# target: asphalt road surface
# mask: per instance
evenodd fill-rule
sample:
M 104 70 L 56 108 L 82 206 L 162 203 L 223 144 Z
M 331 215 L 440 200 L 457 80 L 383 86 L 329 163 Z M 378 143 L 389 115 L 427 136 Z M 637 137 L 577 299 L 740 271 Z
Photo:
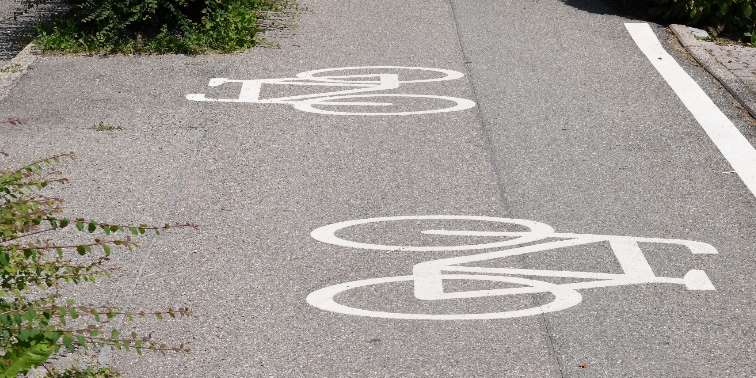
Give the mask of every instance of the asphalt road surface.
M 41 57 L 0 104 L 0 117 L 28 118 L 28 125 L 0 125 L 0 149 L 12 155 L 2 161 L 9 166 L 73 149 L 80 158 L 60 167 L 73 183 L 59 189 L 70 213 L 110 222 L 196 222 L 202 230 L 173 230 L 114 260 L 124 270 L 112 279 L 75 290 L 79 302 L 98 300 L 129 308 L 191 307 L 194 318 L 123 324 L 170 342 L 190 345 L 192 355 L 142 356 L 119 352 L 101 357 L 128 377 L 364 376 L 369 377 L 452 376 L 464 377 L 663 376 L 749 377 L 756 375 L 756 303 L 754 299 L 755 200 L 748 144 L 756 143 L 756 128 L 722 88 L 690 60 L 660 25 L 638 26 L 597 2 L 573 0 L 507 1 L 466 0 L 368 1 L 308 0 L 293 30 L 268 37 L 282 46 L 223 56 L 179 56 Z M 694 89 L 675 70 L 667 79 L 662 71 L 677 67 L 697 83 Z M 124 130 L 96 131 L 90 127 L 100 121 Z M 657 42 L 670 56 L 644 54 Z

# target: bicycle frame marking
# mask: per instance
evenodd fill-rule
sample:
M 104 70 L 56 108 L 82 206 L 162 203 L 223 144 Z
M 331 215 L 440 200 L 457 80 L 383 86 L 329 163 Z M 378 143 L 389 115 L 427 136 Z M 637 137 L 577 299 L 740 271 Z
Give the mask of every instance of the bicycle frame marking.
M 323 310 L 353 315 L 400 319 L 453 320 L 498 319 L 528 316 L 563 310 L 579 304 L 583 297 L 577 290 L 606 287 L 642 284 L 676 284 L 685 286 L 689 290 L 716 290 L 703 270 L 690 270 L 681 278 L 655 276 L 638 243 L 678 245 L 684 247 L 692 254 L 717 254 L 716 248 L 708 244 L 689 240 L 567 233 L 557 233 L 549 225 L 529 220 L 473 216 L 402 216 L 364 219 L 337 223 L 318 228 L 311 233 L 312 237 L 321 242 L 360 249 L 420 252 L 474 250 L 493 248 L 498 250 L 469 255 L 425 261 L 414 265 L 411 276 L 383 277 L 344 283 L 327 287 L 311 293 L 307 299 L 308 303 Z M 553 302 L 527 309 L 488 313 L 466 314 L 423 314 L 374 311 L 345 306 L 336 302 L 335 296 L 345 291 L 363 287 L 405 281 L 414 282 L 414 297 L 420 300 L 433 301 L 455 299 L 464 299 L 525 294 L 550 293 L 556 297 Z M 421 233 L 434 235 L 509 238 L 505 241 L 481 244 L 445 246 L 407 246 L 381 245 L 355 242 L 338 238 L 335 233 L 343 228 L 369 223 L 408 220 L 466 220 L 495 222 L 527 227 L 529 231 L 515 232 L 453 230 L 425 230 Z M 464 266 L 466 264 L 550 250 L 605 242 L 609 244 L 623 273 L 610 273 Z M 443 281 L 448 279 L 495 281 L 524 286 L 502 289 L 444 292 Z M 573 283 L 557 284 L 534 279 L 538 277 L 571 278 L 590 280 Z M 552 240 L 537 244 L 530 244 L 547 239 Z
M 238 98 L 229 99 L 221 98 L 207 98 L 205 94 L 187 94 L 186 99 L 195 101 L 276 104 L 288 104 L 299 110 L 313 113 L 335 115 L 408 115 L 440 113 L 464 110 L 476 106 L 475 102 L 465 99 L 445 96 L 414 94 L 397 94 L 375 93 L 397 89 L 404 83 L 417 83 L 454 80 L 463 77 L 462 73 L 450 70 L 430 68 L 389 66 L 368 66 L 364 67 L 350 67 L 323 69 L 303 72 L 298 74 L 293 78 L 239 80 L 224 78 L 211 78 L 207 86 L 214 87 L 229 83 L 242 83 Z M 398 112 L 359 112 L 339 111 L 320 109 L 315 106 L 328 106 L 347 107 L 362 106 L 387 107 L 394 104 L 390 102 L 358 101 L 343 101 L 355 98 L 360 99 L 370 97 L 384 97 L 428 98 L 454 102 L 455 105 L 447 108 Z M 349 89 L 265 99 L 260 98 L 261 87 L 265 85 L 278 85 L 327 87 L 352 87 Z M 399 70 L 414 70 L 429 71 L 446 75 L 440 78 L 409 80 L 399 80 L 399 75 L 390 73 L 350 75 L 316 76 L 335 71 L 364 70 L 364 69 Z

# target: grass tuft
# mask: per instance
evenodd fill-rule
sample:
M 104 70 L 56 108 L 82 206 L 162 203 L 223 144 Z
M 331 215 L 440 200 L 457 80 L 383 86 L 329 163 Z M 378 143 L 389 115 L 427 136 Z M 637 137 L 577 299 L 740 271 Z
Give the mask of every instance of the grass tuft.
M 97 131 L 105 131 L 122 130 L 123 128 L 122 126 L 118 125 L 107 125 L 102 121 L 100 121 L 99 124 L 96 124 L 92 126 L 93 129 Z
M 260 43 L 261 29 L 258 24 L 265 12 L 280 12 L 297 6 L 294 0 L 136 0 L 127 2 L 120 0 L 68 0 L 73 6 L 69 12 L 55 16 L 48 22 L 37 26 L 37 36 L 34 42 L 43 51 L 96 54 L 111 53 L 169 53 L 198 54 L 212 52 L 229 52 L 247 49 Z

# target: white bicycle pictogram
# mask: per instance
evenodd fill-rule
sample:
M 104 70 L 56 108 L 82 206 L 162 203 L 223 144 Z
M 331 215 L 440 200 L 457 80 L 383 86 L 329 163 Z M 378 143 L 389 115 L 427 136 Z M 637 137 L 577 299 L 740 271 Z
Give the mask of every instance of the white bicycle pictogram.
M 429 252 L 446 251 L 469 251 L 495 248 L 495 251 L 427 261 L 414 265 L 412 275 L 374 278 L 337 284 L 312 292 L 307 298 L 308 303 L 323 310 L 344 314 L 393 319 L 461 320 L 516 318 L 564 310 L 579 304 L 583 297 L 577 290 L 617 286 L 648 284 L 682 284 L 689 290 L 716 290 L 704 270 L 690 270 L 681 278 L 655 276 L 638 243 L 675 245 L 683 247 L 693 254 L 717 254 L 717 249 L 706 243 L 687 240 L 587 234 L 557 233 L 550 225 L 529 220 L 479 216 L 452 216 L 434 215 L 385 217 L 340 222 L 315 229 L 310 236 L 321 242 L 352 248 L 385 251 Z M 414 298 L 425 301 L 436 301 L 543 293 L 549 293 L 555 298 L 552 302 L 530 308 L 486 313 L 407 313 L 372 310 L 347 306 L 337 302 L 335 297 L 350 290 L 406 281 L 414 285 Z M 420 231 L 424 234 L 456 237 L 501 238 L 501 240 L 479 244 L 460 245 L 412 246 L 373 244 L 341 239 L 336 233 L 353 226 L 406 221 L 444 221 L 448 220 L 472 221 L 518 229 L 514 231 L 484 231 L 431 229 Z M 623 273 L 610 273 L 556 270 L 544 270 L 469 266 L 473 263 L 551 250 L 608 242 Z M 498 282 L 518 286 L 500 289 L 444 292 L 443 280 L 464 280 Z M 558 284 L 536 279 L 538 277 L 579 279 L 579 282 Z
M 451 70 L 432 68 L 389 66 L 366 66 L 364 67 L 348 67 L 321 69 L 299 73 L 293 78 L 283 78 L 240 80 L 224 78 L 212 78 L 209 82 L 209 87 L 216 87 L 228 83 L 242 83 L 238 98 L 209 98 L 204 94 L 187 94 L 186 99 L 196 101 L 227 102 L 273 104 L 288 104 L 301 111 L 333 115 L 365 115 L 382 116 L 426 114 L 458 111 L 473 108 L 476 104 L 472 100 L 454 97 L 420 94 L 376 93 L 400 88 L 401 84 L 446 81 L 462 78 L 464 74 Z M 262 85 L 306 86 L 323 87 L 346 87 L 350 89 L 273 98 L 260 98 Z M 452 103 L 451 106 L 436 107 L 429 109 L 393 111 L 381 111 L 396 104 L 389 102 L 392 98 L 399 99 L 431 99 L 433 104 L 440 103 Z M 348 108 L 365 107 L 376 109 L 376 111 L 347 111 L 332 110 L 336 107 Z M 422 78 L 399 80 L 399 71 L 403 75 L 413 72 Z M 357 71 L 387 71 L 396 73 L 381 73 L 353 74 Z M 438 77 L 423 78 L 431 74 Z

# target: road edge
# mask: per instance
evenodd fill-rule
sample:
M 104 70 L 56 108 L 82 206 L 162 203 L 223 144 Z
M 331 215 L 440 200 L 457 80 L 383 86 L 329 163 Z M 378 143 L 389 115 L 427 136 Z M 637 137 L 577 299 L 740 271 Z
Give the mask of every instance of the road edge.
M 9 94 L 11 90 L 21 77 L 29 70 L 31 65 L 36 61 L 38 52 L 32 42 L 30 43 L 12 59 L 2 69 L 10 68 L 15 66 L 15 68 L 10 69 L 9 72 L 0 72 L 0 100 L 2 100 Z
M 754 93 L 733 74 L 706 51 L 700 43 L 684 25 L 673 24 L 669 27 L 683 46 L 693 58 L 722 84 L 730 93 L 749 113 L 752 117 L 756 118 L 756 93 Z

